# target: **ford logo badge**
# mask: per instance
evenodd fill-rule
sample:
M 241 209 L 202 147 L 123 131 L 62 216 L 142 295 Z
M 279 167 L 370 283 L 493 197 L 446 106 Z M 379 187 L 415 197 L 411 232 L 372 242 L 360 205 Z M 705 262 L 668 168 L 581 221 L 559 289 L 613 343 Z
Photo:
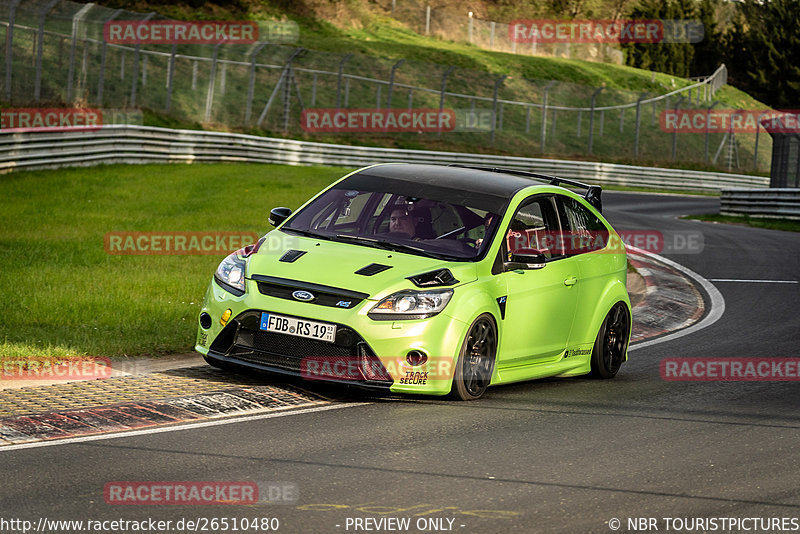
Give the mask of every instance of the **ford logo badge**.
M 307 291 L 301 290 L 297 290 L 292 293 L 293 298 L 297 300 L 305 302 L 309 302 L 315 299 L 315 296 L 311 293 Z

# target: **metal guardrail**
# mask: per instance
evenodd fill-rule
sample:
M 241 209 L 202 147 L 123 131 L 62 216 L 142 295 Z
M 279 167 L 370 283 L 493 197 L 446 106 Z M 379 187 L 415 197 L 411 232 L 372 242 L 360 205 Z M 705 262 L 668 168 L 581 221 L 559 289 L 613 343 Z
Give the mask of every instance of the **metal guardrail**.
M 757 176 L 635 166 L 593 162 L 557 160 L 465 153 L 341 145 L 219 132 L 184 130 L 126 125 L 114 125 L 90 131 L 34 132 L 0 134 L 0 173 L 22 170 L 119 163 L 252 162 L 297 165 L 326 165 L 355 167 L 384 162 L 436 163 L 440 164 L 455 163 L 504 167 L 538 172 L 597 184 L 714 192 L 726 188 L 750 188 L 767 187 L 769 178 Z
M 732 189 L 722 190 L 720 214 L 725 215 L 745 215 L 760 218 L 784 218 L 800 220 L 800 188 L 771 188 L 769 189 Z

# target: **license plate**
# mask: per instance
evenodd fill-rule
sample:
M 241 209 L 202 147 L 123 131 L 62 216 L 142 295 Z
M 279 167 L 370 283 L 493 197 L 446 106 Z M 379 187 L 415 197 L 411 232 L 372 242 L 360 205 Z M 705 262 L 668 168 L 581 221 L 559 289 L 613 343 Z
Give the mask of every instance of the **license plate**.
M 336 330 L 336 325 L 282 316 L 270 313 L 262 312 L 260 327 L 261 330 L 280 333 L 329 342 L 334 342 Z

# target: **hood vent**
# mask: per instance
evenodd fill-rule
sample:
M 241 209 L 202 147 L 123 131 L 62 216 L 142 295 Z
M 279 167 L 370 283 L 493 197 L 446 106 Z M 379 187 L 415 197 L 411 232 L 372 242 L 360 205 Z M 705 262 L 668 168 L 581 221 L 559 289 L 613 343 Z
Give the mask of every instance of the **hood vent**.
M 372 276 L 379 273 L 392 268 L 392 266 L 374 263 L 373 263 L 356 271 L 355 274 L 366 276 Z
M 450 286 L 459 283 L 459 280 L 456 280 L 449 269 L 441 269 L 409 277 L 407 279 L 413 282 L 418 287 L 426 288 L 431 287 L 435 287 Z
M 279 261 L 284 262 L 291 263 L 295 261 L 305 254 L 308 251 L 293 250 L 289 250 L 283 254 Z

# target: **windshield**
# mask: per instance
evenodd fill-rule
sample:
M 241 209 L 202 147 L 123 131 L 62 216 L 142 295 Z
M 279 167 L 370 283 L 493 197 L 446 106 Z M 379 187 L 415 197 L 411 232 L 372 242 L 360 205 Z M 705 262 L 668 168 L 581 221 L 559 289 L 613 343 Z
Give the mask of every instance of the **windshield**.
M 410 253 L 463 261 L 477 259 L 488 245 L 505 206 L 498 197 L 480 197 L 442 188 L 419 186 L 419 196 L 408 194 L 409 184 L 403 181 L 401 187 L 392 187 L 394 180 L 384 180 L 364 188 L 364 180 L 345 180 L 317 198 L 295 215 L 280 229 L 333 240 Z M 349 186 L 361 185 L 356 189 Z

